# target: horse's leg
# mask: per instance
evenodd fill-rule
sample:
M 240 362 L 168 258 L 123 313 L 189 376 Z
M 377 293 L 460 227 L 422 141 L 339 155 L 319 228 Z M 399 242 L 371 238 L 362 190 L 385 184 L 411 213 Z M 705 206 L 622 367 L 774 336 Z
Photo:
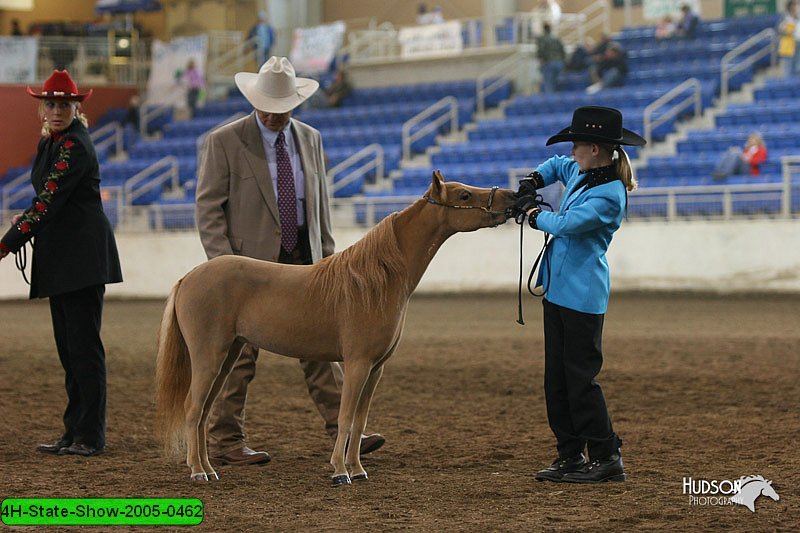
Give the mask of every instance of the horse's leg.
M 345 443 L 349 441 L 348 445 L 351 451 L 354 447 L 357 454 L 360 443 L 361 434 L 352 433 L 352 425 L 359 399 L 370 374 L 371 361 L 366 357 L 359 359 L 347 360 L 344 365 L 344 376 L 338 420 L 338 432 L 330 462 L 334 468 L 333 481 L 334 486 L 350 484 L 350 480 L 345 462 Z
M 199 454 L 202 466 L 204 470 L 208 475 L 209 480 L 218 480 L 219 478 L 209 460 L 207 449 L 207 421 L 214 402 L 222 389 L 228 376 L 237 360 L 240 356 L 244 343 L 237 339 L 232 344 L 213 382 L 210 390 L 202 409 L 200 421 L 200 427 L 201 437 L 199 441 Z
M 189 353 L 195 354 L 192 361 L 192 376 L 190 390 L 185 403 L 186 417 L 187 452 L 187 462 L 192 470 L 191 479 L 202 481 L 219 478 L 208 460 L 206 438 L 206 423 L 210 407 L 226 378 L 232 364 L 227 361 L 232 358 L 235 362 L 241 349 L 241 343 L 234 342 L 228 351 L 211 351 L 207 349 L 198 349 Z M 238 348 L 233 357 L 234 348 Z M 227 372 L 223 372 L 227 366 Z
M 383 371 L 383 364 L 377 367 L 373 367 L 368 378 L 359 400 L 353 423 L 352 434 L 359 436 L 359 441 L 365 430 L 371 402 L 374 393 L 381 378 Z M 350 470 L 351 474 L 351 480 L 355 481 L 369 479 L 360 461 L 360 446 L 351 446 L 347 449 L 346 460 L 346 464 Z

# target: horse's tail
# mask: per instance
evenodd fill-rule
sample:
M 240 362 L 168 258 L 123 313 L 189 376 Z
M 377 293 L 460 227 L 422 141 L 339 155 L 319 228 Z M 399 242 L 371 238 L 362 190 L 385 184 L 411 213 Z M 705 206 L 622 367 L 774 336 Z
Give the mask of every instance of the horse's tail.
M 185 441 L 185 409 L 184 405 L 191 383 L 191 363 L 187 346 L 176 317 L 175 308 L 175 300 L 181 284 L 182 278 L 174 286 L 167 300 L 158 335 L 158 349 L 156 365 L 156 391 L 155 395 L 157 426 L 157 431 L 163 442 L 165 451 L 169 453 L 180 450 Z

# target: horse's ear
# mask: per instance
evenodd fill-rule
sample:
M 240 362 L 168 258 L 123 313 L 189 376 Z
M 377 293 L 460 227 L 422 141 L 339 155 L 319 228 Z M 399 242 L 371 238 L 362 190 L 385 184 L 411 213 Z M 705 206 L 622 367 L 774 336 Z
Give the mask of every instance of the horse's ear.
M 442 198 L 444 194 L 444 179 L 439 169 L 432 172 L 432 190 L 434 194 L 438 197 Z

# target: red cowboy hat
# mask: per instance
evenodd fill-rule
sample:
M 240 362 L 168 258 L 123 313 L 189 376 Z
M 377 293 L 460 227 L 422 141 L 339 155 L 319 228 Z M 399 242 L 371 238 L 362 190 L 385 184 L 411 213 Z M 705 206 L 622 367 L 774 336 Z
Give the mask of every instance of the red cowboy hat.
M 88 98 L 94 92 L 90 89 L 87 93 L 80 94 L 75 82 L 66 70 L 54 70 L 51 76 L 44 82 L 41 94 L 37 94 L 29 87 L 27 87 L 28 94 L 39 99 L 50 99 L 73 100 L 81 102 Z

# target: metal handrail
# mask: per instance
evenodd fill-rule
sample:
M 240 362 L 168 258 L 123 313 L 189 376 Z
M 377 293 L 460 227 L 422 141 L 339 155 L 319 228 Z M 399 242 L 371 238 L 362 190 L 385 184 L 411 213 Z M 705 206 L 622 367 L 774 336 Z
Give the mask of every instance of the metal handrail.
M 328 186 L 331 195 L 364 175 L 372 169 L 376 169 L 376 182 L 385 180 L 384 169 L 384 150 L 381 144 L 373 143 L 361 149 L 327 171 Z M 336 182 L 334 177 L 342 171 L 349 168 L 356 162 L 364 158 L 369 155 L 373 155 L 373 157 L 351 172 L 344 178 Z
M 30 181 L 31 177 L 31 171 L 29 170 L 6 182 L 2 187 L 2 208 L 7 211 L 10 209 L 10 204 L 21 198 L 31 195 L 31 191 L 27 187 L 13 192 L 17 187 Z
M 206 70 L 209 74 L 209 77 L 216 81 L 220 79 L 228 82 L 233 86 L 232 77 L 229 73 L 244 70 L 247 54 L 257 47 L 262 46 L 257 37 L 252 37 L 229 49 L 215 57 L 209 59 Z M 262 65 L 257 65 L 258 69 Z
M 249 114 L 241 111 L 228 117 L 210 128 L 199 136 L 196 141 L 196 160 L 197 168 L 201 167 L 200 166 L 201 152 L 206 139 L 209 134 L 218 128 L 230 123 Z
M 655 129 L 680 113 L 694 103 L 694 116 L 696 117 L 700 115 L 702 111 L 702 83 L 696 78 L 689 78 L 671 89 L 661 96 L 646 106 L 643 113 L 644 127 L 644 137 L 648 144 L 652 146 L 652 137 Z M 655 111 L 663 107 L 666 107 L 667 103 L 673 101 L 679 95 L 684 94 L 689 88 L 693 88 L 692 94 L 677 102 L 659 117 L 653 121 L 653 115 Z
M 777 57 L 777 32 L 772 28 L 767 28 L 752 36 L 723 56 L 720 63 L 721 73 L 720 97 L 723 101 L 726 100 L 729 92 L 729 83 L 733 76 L 754 64 L 755 62 L 768 55 L 771 55 L 770 64 L 775 65 Z M 757 50 L 741 62 L 735 65 L 731 64 L 733 59 L 749 51 L 754 48 L 762 41 L 768 38 L 768 43 Z
M 608 35 L 611 31 L 611 25 L 610 4 L 602 0 L 598 0 L 582 9 L 579 14 L 584 16 L 586 21 L 582 29 L 581 36 L 582 38 L 593 28 L 602 24 L 602 31 Z M 595 13 L 600 12 L 599 15 Z
M 148 105 L 146 101 L 140 106 L 140 135 L 145 138 L 148 137 L 147 126 L 150 121 L 155 118 L 173 110 L 173 104 L 169 103 L 156 105 Z
M 794 165 L 800 165 L 800 155 L 794 155 L 790 156 L 781 156 L 781 165 L 783 178 L 782 215 L 787 217 L 791 215 L 792 199 L 792 177 L 791 167 Z
M 438 128 L 449 120 L 451 124 L 451 132 L 458 131 L 458 100 L 452 96 L 446 96 L 405 122 L 402 127 L 402 136 L 403 158 L 408 160 L 411 156 L 411 146 L 413 142 L 427 134 L 438 129 Z M 428 123 L 412 134 L 411 129 L 433 114 L 440 110 L 449 107 L 449 113 L 442 115 Z
M 174 156 L 165 156 L 125 181 L 123 190 L 124 202 L 127 207 L 132 206 L 133 201 L 140 197 L 145 193 L 164 183 L 170 179 L 173 189 L 179 187 L 179 164 L 178 159 Z M 150 181 L 138 189 L 134 190 L 134 186 L 154 176 Z M 158 170 L 163 172 L 157 175 Z
M 120 123 L 115 121 L 105 125 L 91 133 L 91 138 L 95 146 L 95 150 L 99 152 L 112 145 L 114 146 L 114 155 L 119 155 L 122 153 L 124 145 L 123 138 L 123 129 Z M 107 133 L 113 133 L 106 138 L 105 136 Z
M 505 82 L 513 80 L 522 65 L 528 66 L 529 57 L 532 53 L 532 49 L 524 45 L 524 48 L 506 58 L 489 68 L 476 79 L 476 89 L 477 109 L 479 114 L 485 112 L 485 101 L 488 96 L 501 88 Z M 486 80 L 495 79 L 487 85 Z
M 348 43 L 339 48 L 336 54 L 336 64 L 341 65 L 345 64 L 345 57 L 349 63 L 356 59 L 371 59 L 372 57 L 386 55 L 387 43 L 390 43 L 388 48 L 396 48 L 398 32 L 390 22 L 384 22 L 374 27 L 364 30 L 351 31 L 348 35 Z

